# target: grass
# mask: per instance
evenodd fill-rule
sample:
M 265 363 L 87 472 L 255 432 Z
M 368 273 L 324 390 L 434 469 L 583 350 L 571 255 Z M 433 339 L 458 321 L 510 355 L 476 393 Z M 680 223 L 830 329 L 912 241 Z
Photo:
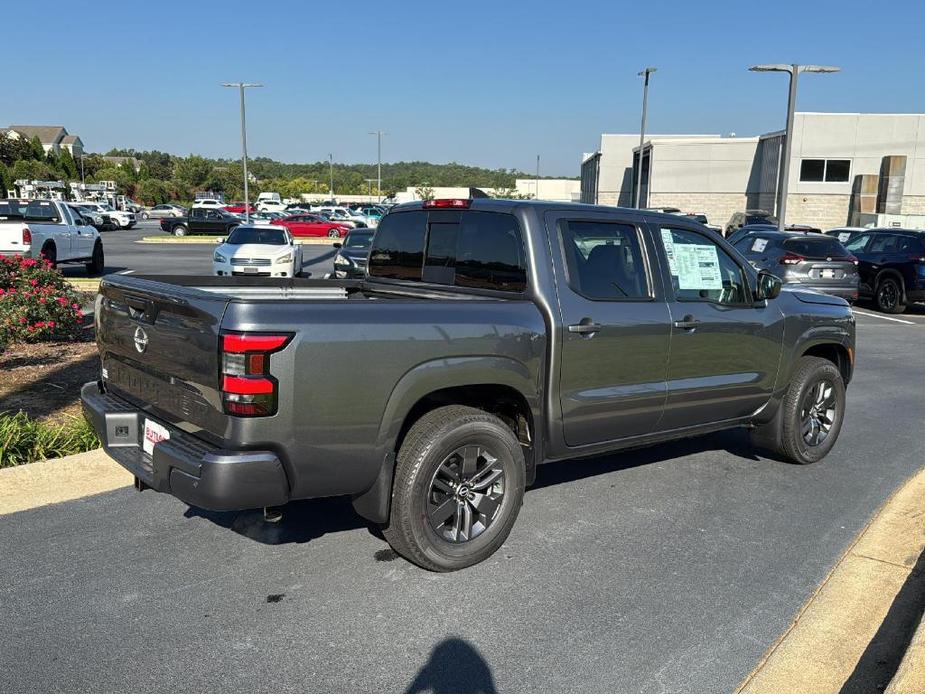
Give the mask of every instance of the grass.
M 22 410 L 14 414 L 9 413 L 0 414 L 0 469 L 93 450 L 101 444 L 89 423 L 81 416 L 71 417 L 66 420 L 54 423 L 47 423 L 31 417 Z

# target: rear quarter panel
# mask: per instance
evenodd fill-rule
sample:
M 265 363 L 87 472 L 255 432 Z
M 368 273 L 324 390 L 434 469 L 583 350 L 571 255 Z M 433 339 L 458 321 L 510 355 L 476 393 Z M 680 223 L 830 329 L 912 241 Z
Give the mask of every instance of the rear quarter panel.
M 272 371 L 279 381 L 279 410 L 273 418 L 234 419 L 233 440 L 249 448 L 274 449 L 286 465 L 293 498 L 359 493 L 371 487 L 387 454 L 393 450 L 401 422 L 416 402 L 431 391 L 456 385 L 497 383 L 514 386 L 525 397 L 538 421 L 545 372 L 546 332 L 541 314 L 532 302 L 488 299 L 458 300 L 373 299 L 324 302 L 232 302 L 223 318 L 223 329 L 297 332 L 291 344 L 273 357 Z

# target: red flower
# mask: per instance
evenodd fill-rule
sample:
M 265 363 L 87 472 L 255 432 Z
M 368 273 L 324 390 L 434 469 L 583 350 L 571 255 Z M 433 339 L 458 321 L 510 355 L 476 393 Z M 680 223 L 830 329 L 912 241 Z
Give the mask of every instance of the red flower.
M 56 325 L 57 324 L 53 321 L 48 321 L 47 324 L 46 324 L 48 328 L 54 328 Z
M 66 306 L 68 303 L 68 299 L 65 297 L 57 297 L 56 300 L 61 306 Z
M 39 282 L 37 279 L 32 279 L 31 278 L 30 283 L 33 287 L 38 286 Z

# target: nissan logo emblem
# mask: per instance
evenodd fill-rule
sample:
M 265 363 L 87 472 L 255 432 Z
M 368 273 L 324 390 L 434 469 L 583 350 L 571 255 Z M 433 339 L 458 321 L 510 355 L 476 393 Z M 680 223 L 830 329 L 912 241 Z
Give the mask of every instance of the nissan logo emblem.
M 141 327 L 137 327 L 134 333 L 134 337 L 133 339 L 136 350 L 140 353 L 144 352 L 148 344 L 148 337 L 145 331 Z

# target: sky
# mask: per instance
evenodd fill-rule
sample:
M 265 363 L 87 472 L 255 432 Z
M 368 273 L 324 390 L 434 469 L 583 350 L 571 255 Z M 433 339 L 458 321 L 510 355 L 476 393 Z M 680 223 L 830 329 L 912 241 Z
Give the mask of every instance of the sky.
M 925 1 L 897 0 L 888 3 L 832 2 L 634 2 L 579 0 L 570 2 L 438 1 L 178 2 L 94 2 L 81 11 L 73 2 L 20 3 L 4 26 L 43 27 L 46 33 L 4 31 L 5 79 L 0 95 L 0 124 L 62 125 L 82 139 L 88 151 L 101 152 L 113 147 L 232 158 L 240 156 L 238 93 L 218 86 L 225 81 L 263 82 L 265 88 L 248 91 L 248 154 L 290 162 L 317 162 L 333 152 L 336 162 L 376 162 L 376 138 L 368 132 L 383 129 L 383 161 L 452 162 L 533 172 L 540 154 L 542 175 L 578 176 L 582 153 L 597 150 L 601 132 L 639 132 L 643 66 L 657 66 L 650 88 L 648 132 L 755 135 L 784 127 L 787 92 L 786 75 L 748 73 L 750 64 L 772 62 L 829 64 L 843 68 L 837 75 L 806 75 L 800 80 L 799 111 L 925 113 L 925 55 L 921 43 Z

